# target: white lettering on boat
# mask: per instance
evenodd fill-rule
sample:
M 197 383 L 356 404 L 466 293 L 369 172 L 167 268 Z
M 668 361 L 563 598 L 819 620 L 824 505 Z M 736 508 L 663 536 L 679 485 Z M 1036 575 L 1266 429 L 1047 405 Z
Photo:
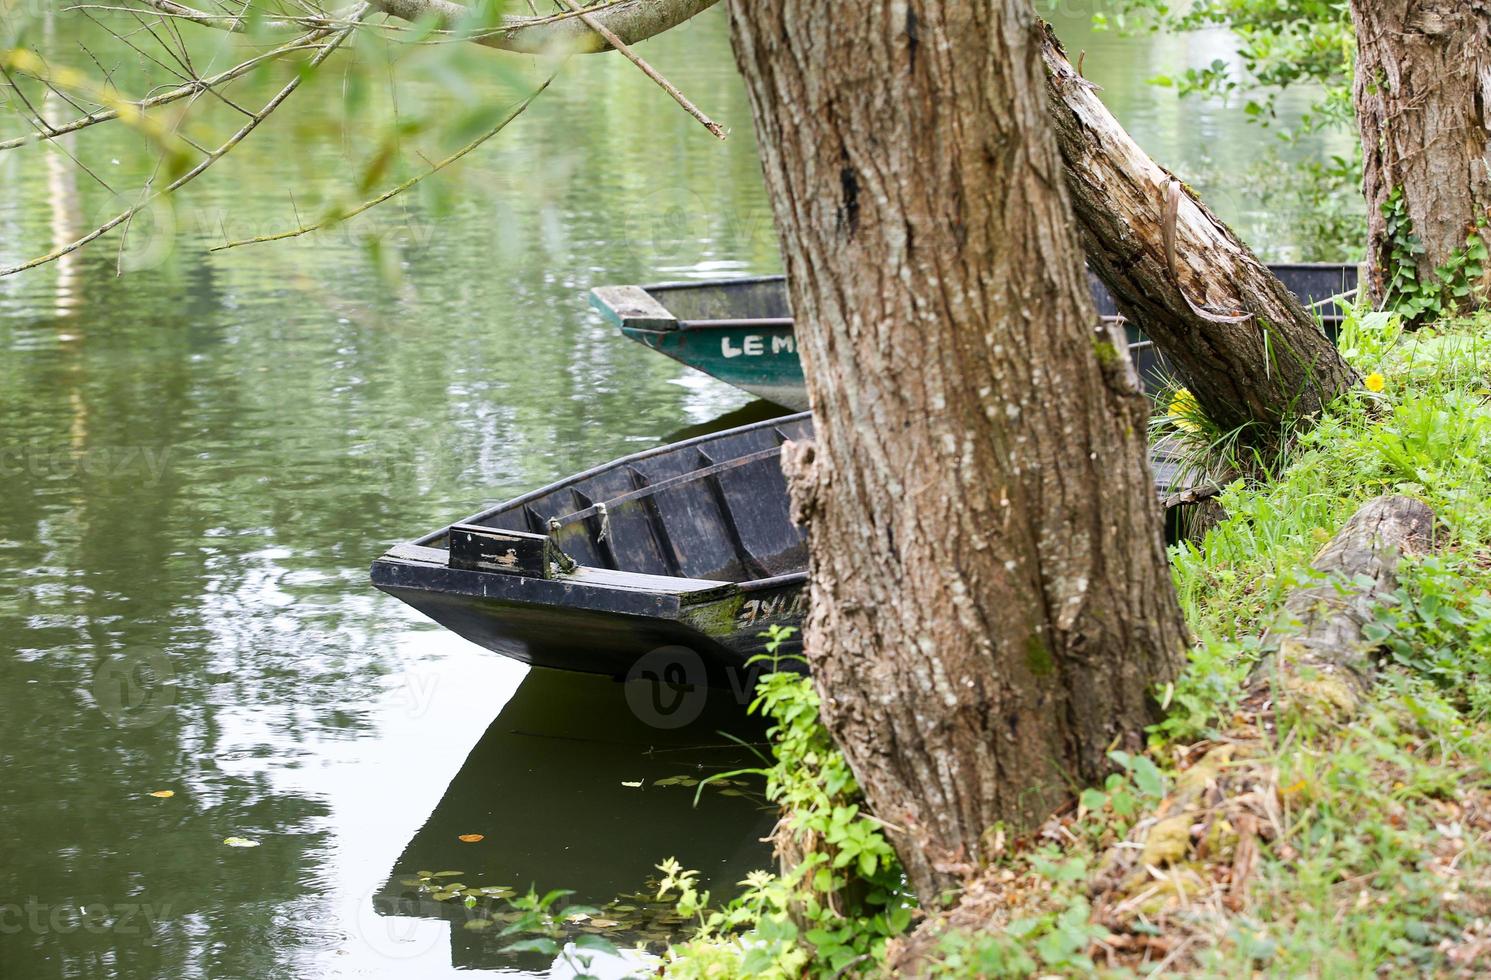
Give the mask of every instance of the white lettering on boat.
M 767 338 L 763 335 L 746 335 L 740 339 L 738 346 L 730 336 L 721 337 L 721 355 L 728 359 L 742 356 L 753 357 L 782 353 L 795 354 L 795 339 L 791 334 L 771 336 L 769 351 L 767 345 Z

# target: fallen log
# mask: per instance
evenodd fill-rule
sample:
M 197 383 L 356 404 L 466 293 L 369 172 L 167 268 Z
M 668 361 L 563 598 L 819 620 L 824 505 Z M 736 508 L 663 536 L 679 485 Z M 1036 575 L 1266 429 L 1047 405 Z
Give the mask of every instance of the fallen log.
M 1097 97 L 1097 87 L 1080 76 L 1048 26 L 1043 51 L 1047 70 L 1049 108 L 1063 159 L 1066 182 L 1090 266 L 1109 288 L 1121 312 L 1143 330 L 1170 361 L 1209 419 L 1224 431 L 1256 426 L 1264 439 L 1284 421 L 1312 416 L 1334 397 L 1356 383 L 1357 376 L 1294 296 L 1202 201 L 1139 147 Z

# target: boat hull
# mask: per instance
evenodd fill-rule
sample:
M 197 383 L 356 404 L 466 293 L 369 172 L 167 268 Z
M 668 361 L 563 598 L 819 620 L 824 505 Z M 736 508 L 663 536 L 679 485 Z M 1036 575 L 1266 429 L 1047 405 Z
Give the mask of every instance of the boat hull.
M 703 674 L 694 680 L 718 685 L 746 670 L 767 641 L 761 636 L 770 625 L 798 626 L 806 609 L 805 575 L 791 575 L 757 584 L 710 583 L 713 588 L 688 592 L 584 584 L 562 579 L 539 579 L 494 572 L 451 568 L 435 557 L 413 557 L 396 549 L 372 564 L 372 584 L 453 632 L 493 652 L 535 666 L 625 678 L 641 662 L 676 662 Z M 800 651 L 800 640 L 793 636 L 780 651 L 788 654 Z
M 536 666 L 621 677 L 652 677 L 749 689 L 772 628 L 800 627 L 808 609 L 806 532 L 791 521 L 787 488 L 780 467 L 780 446 L 788 440 L 812 438 L 811 418 L 804 413 L 706 435 L 618 460 L 533 492 L 390 550 L 372 564 L 372 584 L 459 635 L 493 652 Z M 1152 463 L 1158 495 L 1171 500 L 1171 518 L 1180 513 L 1188 476 L 1157 447 Z M 792 635 L 778 652 L 788 655 L 800 653 L 800 636 Z M 803 670 L 802 659 L 788 656 L 782 667 Z
M 703 372 L 763 399 L 796 411 L 808 409 L 804 378 L 792 326 L 768 325 L 723 327 L 659 331 L 623 326 L 620 331 L 628 337 L 687 366 Z

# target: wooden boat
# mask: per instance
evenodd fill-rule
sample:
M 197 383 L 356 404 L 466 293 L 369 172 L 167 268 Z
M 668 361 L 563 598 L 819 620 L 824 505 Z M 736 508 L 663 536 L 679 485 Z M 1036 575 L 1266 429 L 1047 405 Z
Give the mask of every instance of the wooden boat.
M 534 491 L 388 551 L 371 566 L 372 583 L 460 635 L 498 653 L 544 667 L 623 676 L 646 655 L 669 647 L 673 667 L 705 673 L 691 682 L 739 683 L 741 667 L 764 647 L 761 634 L 771 626 L 798 626 L 806 610 L 806 544 L 804 531 L 790 521 L 786 484 L 778 463 L 782 442 L 812 437 L 811 415 L 800 413 L 695 438 L 620 459 Z M 1154 466 L 1161 495 L 1177 489 L 1176 463 L 1157 461 Z
M 498 653 L 540 666 L 622 676 L 644 653 L 675 645 L 695 651 L 709 667 L 736 668 L 762 649 L 759 634 L 772 625 L 796 625 L 805 609 L 806 537 L 789 519 L 787 493 L 778 458 L 783 441 L 811 436 L 811 418 L 805 413 L 695 438 L 620 459 L 524 495 L 384 554 L 372 567 L 372 583 L 460 635 Z
M 808 408 L 784 277 L 776 276 L 634 286 L 603 286 L 592 291 L 592 304 L 626 336 L 698 370 L 765 399 L 798 411 Z M 1325 328 L 1333 337 L 1342 317 L 1330 299 L 1357 290 L 1358 270 L 1354 265 L 1320 264 L 1278 264 L 1269 267 L 1307 306 L 1315 306 Z M 1162 385 L 1169 368 L 1148 339 L 1133 324 L 1127 324 L 1131 353 L 1140 376 L 1152 394 Z M 1109 292 L 1095 276 L 1089 278 L 1099 315 L 1116 318 L 1118 310 Z

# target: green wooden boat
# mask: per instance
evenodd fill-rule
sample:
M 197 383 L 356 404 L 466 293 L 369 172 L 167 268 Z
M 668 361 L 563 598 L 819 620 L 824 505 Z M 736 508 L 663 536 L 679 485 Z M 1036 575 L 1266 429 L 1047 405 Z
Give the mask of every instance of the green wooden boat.
M 623 334 L 682 363 L 757 396 L 798 411 L 808 408 L 784 276 L 773 276 L 670 283 L 648 286 L 610 286 L 593 289 L 590 302 Z M 1282 264 L 1269 267 L 1305 304 L 1315 306 L 1328 333 L 1333 336 L 1341 318 L 1330 298 L 1356 291 L 1358 267 L 1338 264 Z M 1131 355 L 1148 391 L 1159 390 L 1169 372 L 1163 357 L 1134 325 L 1127 323 Z M 1106 288 L 1091 276 L 1093 295 L 1100 316 L 1116 318 L 1117 308 Z

